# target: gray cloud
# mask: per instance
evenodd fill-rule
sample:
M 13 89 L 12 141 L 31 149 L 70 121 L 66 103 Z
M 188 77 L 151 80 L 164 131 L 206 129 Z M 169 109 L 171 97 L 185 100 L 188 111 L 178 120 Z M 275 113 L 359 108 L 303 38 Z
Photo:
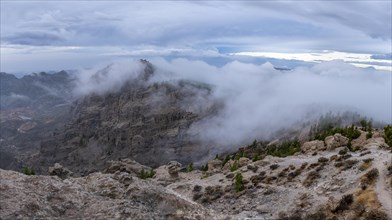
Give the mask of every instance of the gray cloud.
M 23 32 L 17 33 L 14 35 L 4 38 L 4 40 L 12 44 L 33 45 L 51 45 L 56 44 L 64 40 L 59 35 L 52 33 L 38 31 L 36 32 Z
M 383 60 L 392 60 L 392 53 L 388 53 L 386 54 L 376 54 L 371 56 L 372 59 Z

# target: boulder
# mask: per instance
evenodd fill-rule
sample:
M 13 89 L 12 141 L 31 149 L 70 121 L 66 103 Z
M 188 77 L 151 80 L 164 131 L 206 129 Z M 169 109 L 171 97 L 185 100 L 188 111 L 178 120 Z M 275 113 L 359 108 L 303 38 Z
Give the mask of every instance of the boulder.
M 306 154 L 311 154 L 318 151 L 322 151 L 326 150 L 326 148 L 324 144 L 324 141 L 316 140 L 312 141 L 306 142 L 302 145 L 301 150 L 302 152 Z
M 134 176 L 138 176 L 141 172 L 142 170 L 147 171 L 151 170 L 152 168 L 142 165 L 135 161 L 127 158 L 128 159 L 122 159 L 118 161 L 110 161 L 106 162 L 106 167 L 103 171 L 103 173 L 115 173 L 119 171 L 128 173 Z
M 176 161 L 170 161 L 170 163 L 169 161 L 167 165 L 168 173 L 173 177 L 178 177 L 178 173 L 181 169 L 182 168 L 182 164 Z
M 63 167 L 61 164 L 57 163 L 55 163 L 53 167 L 49 167 L 48 171 L 49 173 L 49 175 L 56 176 L 60 177 L 61 179 L 65 179 L 73 176 L 73 172 L 72 172 L 68 169 Z
M 247 166 L 251 161 L 251 160 L 245 157 L 241 157 L 238 162 L 238 167 L 240 167 Z
M 341 134 L 338 133 L 332 136 L 329 136 L 325 138 L 325 143 L 328 151 L 329 150 L 334 150 L 336 148 L 344 146 L 348 146 L 347 145 L 349 141 L 349 139 L 348 138 L 341 135 Z
M 208 172 L 210 173 L 214 173 L 219 172 L 222 168 L 222 161 L 217 159 L 215 159 L 208 162 Z

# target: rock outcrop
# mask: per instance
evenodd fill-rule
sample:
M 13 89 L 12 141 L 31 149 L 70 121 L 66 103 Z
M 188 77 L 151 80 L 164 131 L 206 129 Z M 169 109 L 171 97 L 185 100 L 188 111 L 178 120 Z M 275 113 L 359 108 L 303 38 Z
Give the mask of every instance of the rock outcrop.
M 68 169 L 63 167 L 61 164 L 57 163 L 55 163 L 53 167 L 49 167 L 48 171 L 49 175 L 53 176 L 57 176 L 61 178 L 61 179 L 65 179 L 70 177 L 74 175 L 73 172 Z
M 332 150 L 339 147 L 346 146 L 348 145 L 349 139 L 348 138 L 341 135 L 341 134 L 338 133 L 332 136 L 329 136 L 325 138 L 325 142 L 327 149 L 328 150 Z
M 306 142 L 302 145 L 301 150 L 302 152 L 306 154 L 311 154 L 315 152 L 326 150 L 326 146 L 324 145 L 324 141 L 316 140 L 312 141 Z

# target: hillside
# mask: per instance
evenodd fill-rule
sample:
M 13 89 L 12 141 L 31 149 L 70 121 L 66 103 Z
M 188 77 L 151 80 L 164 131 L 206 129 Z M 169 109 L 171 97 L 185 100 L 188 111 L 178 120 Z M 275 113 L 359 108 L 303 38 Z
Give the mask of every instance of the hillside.
M 207 171 L 193 170 L 188 166 L 172 161 L 155 169 L 149 168 L 129 159 L 108 162 L 103 170 L 84 177 L 75 178 L 71 172 L 58 164 L 50 169 L 51 176 L 29 176 L 12 171 L 0 170 L 1 215 L 1 219 L 28 218 L 48 218 L 67 219 L 71 218 L 118 219 L 128 218 L 137 219 L 244 219 L 248 218 L 267 219 L 391 219 L 392 215 L 391 203 L 392 193 L 392 155 L 380 133 L 376 132 L 373 138 L 366 140 L 360 150 L 353 152 L 347 150 L 338 140 L 322 142 L 314 141 L 305 143 L 301 147 L 302 153 L 283 158 L 268 156 L 256 161 L 243 157 L 228 160 L 224 165 L 222 159 L 209 160 Z M 234 155 L 241 155 L 240 151 Z

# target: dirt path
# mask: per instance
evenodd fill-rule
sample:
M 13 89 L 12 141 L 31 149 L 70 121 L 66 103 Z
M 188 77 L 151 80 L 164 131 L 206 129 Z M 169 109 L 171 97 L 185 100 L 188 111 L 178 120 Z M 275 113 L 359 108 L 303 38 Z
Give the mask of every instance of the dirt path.
M 392 218 L 392 191 L 387 189 L 386 190 L 386 186 L 385 181 L 386 181 L 385 176 L 386 172 L 387 164 L 391 163 L 392 158 L 392 154 L 388 152 L 384 151 L 378 151 L 374 161 L 374 165 L 373 166 L 378 169 L 380 174 L 377 182 L 375 186 L 374 190 L 377 194 L 378 199 L 379 201 L 382 205 L 388 215 L 391 220 Z

